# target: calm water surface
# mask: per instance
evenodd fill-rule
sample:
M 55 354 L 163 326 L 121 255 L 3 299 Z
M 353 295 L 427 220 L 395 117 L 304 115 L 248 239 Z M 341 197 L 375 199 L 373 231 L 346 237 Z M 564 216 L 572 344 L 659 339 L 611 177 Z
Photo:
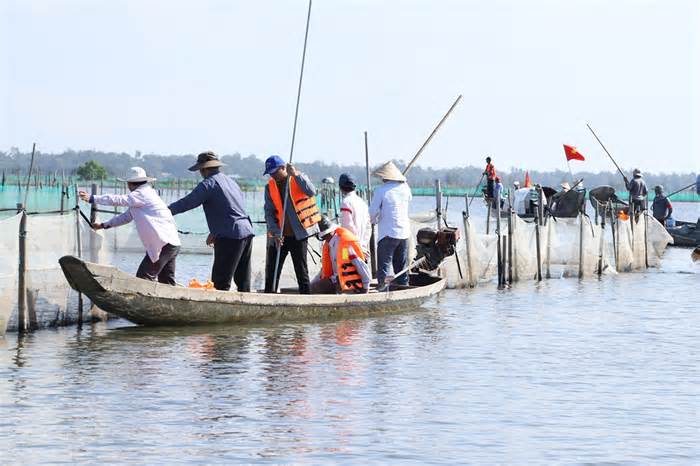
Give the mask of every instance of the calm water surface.
M 561 463 L 700 464 L 699 392 L 700 376 L 700 317 L 697 312 L 700 267 L 691 265 L 688 249 L 669 249 L 660 270 L 583 280 L 555 279 L 540 283 L 524 282 L 500 292 L 491 283 L 472 290 L 448 290 L 419 310 L 373 318 L 274 325 L 146 329 L 121 320 L 87 326 L 40 331 L 19 339 L 15 333 L 0 341 L 0 463 L 45 462 L 183 463 L 187 462 L 314 463 L 384 463 L 388 462 L 453 463 Z M 203 256 L 183 256 L 180 273 L 210 266 Z

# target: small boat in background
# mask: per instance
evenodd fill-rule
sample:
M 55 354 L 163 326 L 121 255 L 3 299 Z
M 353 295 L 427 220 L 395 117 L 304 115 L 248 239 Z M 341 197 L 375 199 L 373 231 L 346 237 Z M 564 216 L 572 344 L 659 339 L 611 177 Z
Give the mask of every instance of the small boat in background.
M 695 247 L 700 246 L 700 217 L 696 223 L 675 220 L 675 226 L 671 227 L 666 227 L 667 232 L 673 237 L 674 241 L 673 246 L 690 247 Z

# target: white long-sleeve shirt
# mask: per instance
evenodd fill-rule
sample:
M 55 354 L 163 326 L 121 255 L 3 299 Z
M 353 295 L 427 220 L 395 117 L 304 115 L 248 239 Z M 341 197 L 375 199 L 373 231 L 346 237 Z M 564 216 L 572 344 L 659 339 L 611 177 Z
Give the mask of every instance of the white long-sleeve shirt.
M 368 207 L 364 200 L 358 196 L 355 191 L 351 191 L 343 196 L 340 211 L 341 209 L 340 222 L 341 226 L 352 232 L 358 239 L 365 254 L 369 252 L 369 245 L 371 234 L 371 225 Z
M 133 220 L 138 234 L 151 261 L 157 262 L 163 245 L 170 244 L 177 247 L 181 245 L 175 221 L 169 209 L 152 186 L 146 184 L 125 195 L 114 195 L 110 194 L 91 197 L 93 203 L 100 205 L 129 207 L 126 211 L 103 223 L 104 227 L 115 227 L 129 223 Z
M 409 186 L 404 182 L 389 181 L 384 183 L 376 188 L 369 207 L 369 212 L 372 224 L 378 224 L 378 241 L 386 237 L 390 237 L 396 239 L 408 239 L 411 235 L 409 215 L 409 204 L 412 199 L 412 194 Z

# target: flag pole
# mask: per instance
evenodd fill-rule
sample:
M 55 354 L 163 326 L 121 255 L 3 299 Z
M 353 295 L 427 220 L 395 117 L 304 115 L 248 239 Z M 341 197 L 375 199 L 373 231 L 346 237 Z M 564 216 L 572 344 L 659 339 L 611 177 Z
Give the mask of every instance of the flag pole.
M 567 164 L 570 175 L 573 183 L 574 181 L 575 183 L 575 178 L 573 176 L 571 168 L 570 163 L 568 156 L 565 155 L 566 157 Z

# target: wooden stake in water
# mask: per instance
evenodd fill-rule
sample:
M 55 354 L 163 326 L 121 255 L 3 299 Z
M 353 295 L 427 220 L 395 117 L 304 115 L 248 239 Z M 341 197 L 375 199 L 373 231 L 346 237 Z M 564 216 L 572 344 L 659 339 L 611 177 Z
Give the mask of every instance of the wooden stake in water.
M 31 178 L 32 173 L 34 164 L 35 156 L 36 143 L 33 143 L 29 172 L 27 178 L 26 187 L 25 185 L 24 207 L 26 208 L 27 204 L 27 200 Z
M 465 251 L 468 283 L 470 287 L 475 286 L 476 282 L 474 276 L 474 271 L 471 265 L 471 250 L 470 246 L 469 225 L 468 223 L 469 219 L 469 197 L 468 192 L 465 196 L 465 210 L 462 214 L 463 218 L 463 227 L 465 246 Z
M 80 207 L 79 203 L 80 199 L 78 195 L 78 186 L 74 185 L 75 203 L 76 230 L 77 252 L 78 258 L 82 258 L 82 249 L 80 227 L 80 213 L 79 211 Z M 82 325 L 83 313 L 83 298 L 82 293 L 78 292 L 78 325 L 79 329 Z
M 536 248 L 536 252 L 537 270 L 536 277 L 538 282 L 542 280 L 542 272 L 541 263 L 542 265 L 541 256 L 540 233 L 539 205 L 538 208 L 534 210 L 535 217 L 534 222 L 535 230 Z
M 376 228 L 374 224 L 371 224 L 371 231 L 369 248 L 370 250 L 370 263 L 372 278 L 376 277 L 377 271 L 376 244 Z M 364 133 L 365 161 L 366 169 L 367 195 L 366 197 L 368 206 L 371 202 L 372 193 L 368 147 L 368 134 L 366 130 Z
M 500 205 L 500 199 L 501 193 L 499 189 L 496 189 L 495 204 L 496 225 L 497 245 L 497 263 L 498 285 L 498 289 L 503 288 L 504 284 L 503 255 L 501 247 L 502 243 L 501 232 Z
M 26 212 L 22 203 L 17 203 L 17 212 L 22 215 L 19 228 L 19 257 L 18 280 L 18 332 L 21 333 L 25 332 L 27 328 L 26 325 L 27 307 L 26 298 L 27 298 L 26 287 Z
M 584 262 L 583 239 L 583 230 L 584 217 L 582 212 L 579 212 L 579 221 L 580 225 L 579 232 L 579 268 L 578 272 L 579 278 L 583 278 L 584 274 Z

